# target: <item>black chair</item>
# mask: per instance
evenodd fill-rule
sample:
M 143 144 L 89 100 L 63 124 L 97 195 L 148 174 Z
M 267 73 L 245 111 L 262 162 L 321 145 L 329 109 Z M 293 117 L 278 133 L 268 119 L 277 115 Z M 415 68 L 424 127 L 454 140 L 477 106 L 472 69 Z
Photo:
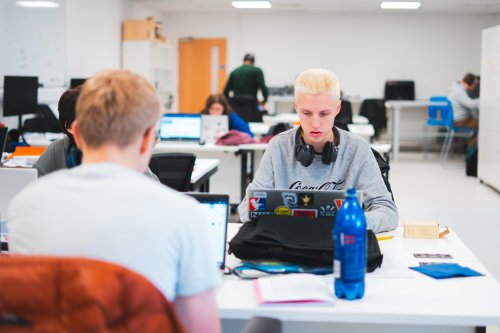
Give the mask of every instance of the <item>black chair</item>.
M 229 102 L 233 110 L 243 119 L 247 122 L 262 122 L 262 114 L 258 107 L 258 102 L 256 98 L 252 96 L 244 95 L 237 95 L 229 98 Z
M 348 127 L 347 126 L 348 124 L 352 124 L 352 107 L 351 102 L 344 100 L 342 100 L 341 104 L 341 108 L 339 114 L 336 116 L 335 121 L 335 126 L 341 129 L 348 131 Z
M 54 114 L 48 105 L 44 104 L 40 104 L 34 118 L 26 119 L 24 122 L 22 129 L 23 133 L 26 132 L 44 132 L 60 133 L 64 132 L 58 119 Z
M 375 137 L 379 136 L 380 132 L 386 130 L 387 126 L 387 118 L 386 114 L 385 101 L 382 99 L 364 99 L 360 107 L 359 115 L 366 117 L 368 119 L 369 123 L 373 125 L 375 133 Z
M 161 153 L 157 154 L 153 154 L 149 163 L 149 167 L 154 174 L 158 177 L 161 183 L 175 190 L 185 192 L 190 190 L 191 177 L 196 158 L 196 154 L 186 153 Z

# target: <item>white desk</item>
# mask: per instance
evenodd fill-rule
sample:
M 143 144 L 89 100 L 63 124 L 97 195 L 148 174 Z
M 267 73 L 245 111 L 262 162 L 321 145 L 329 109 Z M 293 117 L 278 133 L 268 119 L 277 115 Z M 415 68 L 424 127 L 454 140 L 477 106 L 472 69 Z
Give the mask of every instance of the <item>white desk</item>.
M 209 192 L 209 184 L 210 177 L 216 173 L 218 169 L 219 163 L 219 159 L 198 159 L 197 157 L 191 176 L 191 186 L 190 190 L 198 190 L 202 192 Z
M 428 100 L 397 100 L 392 101 L 387 101 L 384 105 L 392 110 L 392 147 L 394 159 L 396 162 L 399 158 L 400 136 L 400 114 L 402 109 L 407 108 L 416 108 L 427 107 L 432 105 L 437 106 L 446 106 L 446 102 L 431 102 Z
M 270 124 L 267 124 L 259 122 L 248 122 L 250 129 L 255 136 L 257 137 L 261 137 L 267 134 L 268 133 L 271 126 Z
M 283 113 L 272 116 L 263 116 L 263 123 L 265 124 L 269 124 L 270 126 L 275 125 L 279 123 L 286 123 L 292 125 L 299 122 L 300 121 L 299 116 L 297 113 Z
M 208 143 L 201 145 L 193 143 L 158 142 L 153 149 L 153 153 L 174 152 L 188 152 L 196 154 L 197 158 L 210 159 L 216 158 L 220 161 L 217 174 L 213 174 L 210 191 L 213 193 L 221 193 L 230 195 L 230 203 L 234 205 L 240 203 L 245 194 L 246 187 L 249 179 L 253 177 L 255 163 L 254 158 L 255 152 L 265 150 L 266 144 L 253 144 L 234 146 L 222 146 Z
M 402 229 L 387 234 L 396 234 L 393 239 L 379 242 L 384 258 L 384 262 L 381 268 L 366 276 L 366 289 L 364 299 L 355 301 L 336 300 L 334 305 L 295 304 L 273 305 L 258 305 L 251 280 L 240 280 L 233 276 L 227 276 L 223 284 L 217 291 L 217 302 L 220 315 L 223 320 L 224 331 L 230 332 L 240 327 L 244 321 L 255 315 L 269 316 L 281 319 L 284 323 L 284 332 L 421 332 L 474 332 L 474 327 L 495 326 L 500 325 L 500 285 L 490 274 L 453 231 L 443 239 L 406 239 L 402 237 Z M 428 261 L 455 262 L 486 274 L 486 276 L 437 280 L 408 269 L 407 266 L 416 266 L 421 259 L 414 258 L 412 253 L 451 253 L 455 258 L 451 260 L 424 260 Z M 230 224 L 229 240 L 238 228 L 239 224 Z M 230 255 L 228 265 L 232 267 L 238 260 Z
M 65 134 L 63 133 L 52 133 L 48 132 L 46 133 L 26 133 L 25 132 L 24 137 L 29 145 L 34 146 L 47 146 L 52 142 L 59 139 L 63 138 Z
M 269 114 L 278 114 L 278 105 L 281 103 L 286 103 L 291 105 L 291 108 L 293 108 L 294 99 L 294 95 L 269 95 L 267 103 L 271 106 L 268 110 Z

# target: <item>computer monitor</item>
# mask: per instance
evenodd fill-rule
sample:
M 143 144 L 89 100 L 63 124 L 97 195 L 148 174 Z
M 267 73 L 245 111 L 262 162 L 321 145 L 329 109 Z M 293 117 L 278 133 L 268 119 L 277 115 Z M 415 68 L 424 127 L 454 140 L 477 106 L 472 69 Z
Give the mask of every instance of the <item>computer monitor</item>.
M 38 109 L 38 77 L 18 76 L 4 76 L 3 112 L 3 116 L 19 116 L 19 130 L 22 126 L 22 115 L 36 113 Z
M 390 81 L 386 81 L 385 85 L 384 100 L 415 100 L 415 86 L 414 81 L 400 81 L 392 80 Z
M 79 86 L 84 84 L 87 79 L 85 78 L 71 78 L 70 81 L 70 88 L 73 89 Z

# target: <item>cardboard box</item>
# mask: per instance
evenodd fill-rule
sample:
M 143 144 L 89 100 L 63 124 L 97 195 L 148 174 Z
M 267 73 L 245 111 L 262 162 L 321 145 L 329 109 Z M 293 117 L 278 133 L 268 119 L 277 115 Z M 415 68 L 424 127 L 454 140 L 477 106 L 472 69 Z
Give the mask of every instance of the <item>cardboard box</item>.
M 127 20 L 122 23 L 122 40 L 155 40 L 155 29 L 156 23 L 152 20 Z
M 431 222 L 432 223 L 404 223 L 404 238 L 419 238 L 436 239 L 444 236 L 449 233 L 448 228 L 440 232 L 440 228 L 439 224 Z

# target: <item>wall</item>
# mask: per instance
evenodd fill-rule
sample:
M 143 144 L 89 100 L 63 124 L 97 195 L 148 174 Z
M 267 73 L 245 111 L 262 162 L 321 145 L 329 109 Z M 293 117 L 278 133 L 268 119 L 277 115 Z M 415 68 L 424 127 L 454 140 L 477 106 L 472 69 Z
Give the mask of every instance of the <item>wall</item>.
M 480 117 L 478 173 L 477 177 L 500 192 L 500 143 L 497 136 L 500 132 L 500 24 L 499 26 L 484 30 L 482 36 L 483 43 L 482 48 L 481 88 L 480 104 L 481 108 Z
M 362 97 L 382 97 L 385 79 L 411 79 L 416 81 L 416 98 L 427 98 L 431 95 L 446 93 L 451 81 L 459 79 L 466 71 L 480 72 L 480 54 L 481 30 L 496 24 L 497 16 L 449 16 L 379 15 L 375 16 L 347 15 L 339 16 L 301 13 L 291 14 L 231 15 L 176 14 L 165 14 L 166 34 L 175 42 L 179 37 L 214 38 L 226 37 L 228 41 L 228 71 L 240 65 L 244 54 L 249 51 L 256 54 L 256 64 L 264 69 L 267 82 L 269 86 L 291 84 L 298 73 L 309 67 L 324 67 L 333 71 L 339 76 L 344 92 L 348 95 L 358 95 Z
M 64 84 L 68 86 L 70 77 L 90 77 L 100 70 L 120 68 L 121 48 L 121 23 L 123 19 L 143 19 L 149 16 L 161 19 L 162 13 L 129 0 L 108 0 L 104 1 L 96 0 L 66 0 L 66 79 Z M 52 110 L 56 111 L 55 106 L 60 96 L 66 87 L 62 86 L 46 89 L 39 89 L 39 102 L 52 105 Z M 17 119 L 11 117 L 0 119 L 10 127 L 17 126 Z

